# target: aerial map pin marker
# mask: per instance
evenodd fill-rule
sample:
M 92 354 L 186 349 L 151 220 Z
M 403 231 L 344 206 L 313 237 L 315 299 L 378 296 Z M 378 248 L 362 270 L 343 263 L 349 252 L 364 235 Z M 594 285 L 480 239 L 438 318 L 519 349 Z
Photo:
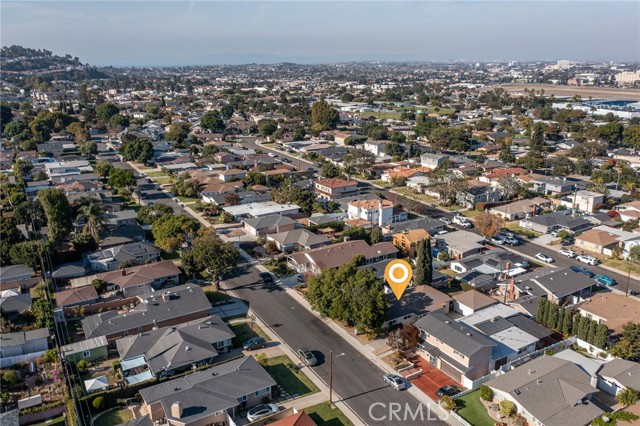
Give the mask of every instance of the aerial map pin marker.
M 403 294 L 412 278 L 412 267 L 406 260 L 396 259 L 387 264 L 385 271 L 385 279 L 391 288 L 397 299 L 399 300 Z

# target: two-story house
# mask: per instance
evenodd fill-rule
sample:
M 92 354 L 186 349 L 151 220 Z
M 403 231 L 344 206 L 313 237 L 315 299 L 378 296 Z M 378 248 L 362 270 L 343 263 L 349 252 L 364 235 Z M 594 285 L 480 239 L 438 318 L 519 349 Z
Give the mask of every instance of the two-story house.
M 368 222 L 375 226 L 384 227 L 396 222 L 407 220 L 409 214 L 397 208 L 394 203 L 388 200 L 376 199 L 370 200 L 361 200 L 353 201 L 348 203 L 347 213 L 349 219 L 357 219 Z
M 314 182 L 314 186 L 316 195 L 319 199 L 328 200 L 333 200 L 341 198 L 354 196 L 358 194 L 357 182 L 352 180 L 346 180 L 338 178 L 329 178 L 327 179 L 321 179 Z
M 418 245 L 423 241 L 431 237 L 429 233 L 424 229 L 420 229 L 407 230 L 393 235 L 393 244 L 401 250 L 406 255 L 412 258 L 416 256 Z
M 420 157 L 422 167 L 429 168 L 433 170 L 444 163 L 446 161 L 450 159 L 448 155 L 441 154 L 427 153 L 423 153 Z
M 108 248 L 84 255 L 85 260 L 89 267 L 93 271 L 110 271 L 118 269 L 124 263 L 134 265 L 138 265 L 155 261 L 160 258 L 160 250 L 151 243 L 145 242 L 134 242 Z

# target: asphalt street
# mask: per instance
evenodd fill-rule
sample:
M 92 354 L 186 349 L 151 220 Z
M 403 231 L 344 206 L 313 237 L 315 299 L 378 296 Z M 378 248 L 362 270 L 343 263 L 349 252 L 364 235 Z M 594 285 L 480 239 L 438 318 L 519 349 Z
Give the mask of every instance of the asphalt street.
M 296 351 L 304 346 L 313 351 L 319 361 L 319 365 L 311 367 L 328 385 L 329 381 L 329 352 L 334 352 L 333 377 L 334 401 L 337 394 L 367 425 L 400 425 L 405 426 L 416 425 L 447 425 L 434 413 L 430 414 L 429 409 L 405 391 L 395 391 L 382 380 L 383 371 L 332 330 L 328 325 L 311 313 L 277 285 L 266 286 L 261 280 L 256 268 L 248 264 L 239 265 L 230 278 L 223 282 L 224 286 L 234 291 L 237 296 L 248 302 L 250 309 L 275 331 L 282 341 Z M 392 419 L 389 412 L 390 408 L 399 410 Z M 413 418 L 421 407 L 423 415 Z M 345 356 L 337 356 L 343 352 Z M 300 363 L 299 359 L 293 361 Z

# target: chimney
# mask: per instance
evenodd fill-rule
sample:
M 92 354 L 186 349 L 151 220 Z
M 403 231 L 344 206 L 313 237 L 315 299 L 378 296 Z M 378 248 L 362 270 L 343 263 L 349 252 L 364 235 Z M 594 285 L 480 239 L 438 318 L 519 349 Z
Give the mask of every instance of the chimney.
M 183 410 L 181 402 L 177 401 L 171 405 L 171 416 L 180 419 L 183 413 Z
M 172 295 L 168 292 L 166 292 L 162 294 L 162 297 L 163 301 L 168 302 L 170 300 L 171 296 Z

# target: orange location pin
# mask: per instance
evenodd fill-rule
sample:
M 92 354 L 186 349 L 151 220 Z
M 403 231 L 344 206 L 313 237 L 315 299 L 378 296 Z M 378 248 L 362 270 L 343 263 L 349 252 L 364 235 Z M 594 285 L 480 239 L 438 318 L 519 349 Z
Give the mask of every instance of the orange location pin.
M 412 267 L 407 261 L 400 259 L 395 259 L 387 264 L 385 271 L 385 279 L 391 288 L 397 299 L 399 300 L 408 286 L 412 278 Z

